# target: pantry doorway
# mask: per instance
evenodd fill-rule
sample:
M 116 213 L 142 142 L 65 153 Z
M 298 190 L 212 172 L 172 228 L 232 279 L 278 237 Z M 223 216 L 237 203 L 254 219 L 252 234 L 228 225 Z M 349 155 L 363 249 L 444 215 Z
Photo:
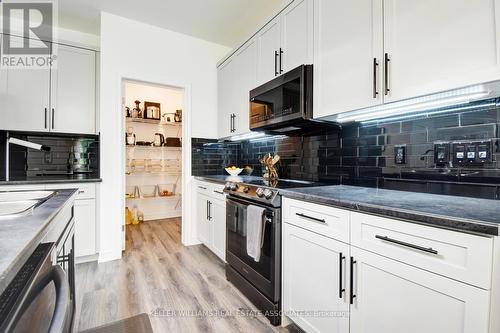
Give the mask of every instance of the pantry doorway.
M 125 211 L 123 225 L 122 251 L 126 249 L 127 230 L 142 223 L 161 220 L 182 220 L 183 192 L 183 150 L 184 142 L 183 113 L 185 97 L 185 89 L 178 87 L 144 82 L 135 80 L 123 79 L 122 84 L 122 110 L 123 128 L 125 129 L 123 145 L 124 155 L 124 189 Z

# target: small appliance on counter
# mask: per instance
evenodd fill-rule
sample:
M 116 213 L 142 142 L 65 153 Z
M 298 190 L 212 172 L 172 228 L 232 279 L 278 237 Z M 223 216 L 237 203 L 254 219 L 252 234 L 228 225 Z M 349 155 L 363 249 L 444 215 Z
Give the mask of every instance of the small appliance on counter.
M 182 146 L 181 141 L 181 139 L 177 137 L 167 137 L 165 141 L 165 146 L 170 147 L 180 147 Z
M 133 131 L 133 129 L 132 127 L 128 127 L 127 129 L 126 136 L 126 145 L 135 145 L 136 143 L 136 136 Z
M 153 144 L 155 147 L 159 147 L 163 146 L 165 142 L 165 138 L 163 134 L 159 133 L 155 133 Z

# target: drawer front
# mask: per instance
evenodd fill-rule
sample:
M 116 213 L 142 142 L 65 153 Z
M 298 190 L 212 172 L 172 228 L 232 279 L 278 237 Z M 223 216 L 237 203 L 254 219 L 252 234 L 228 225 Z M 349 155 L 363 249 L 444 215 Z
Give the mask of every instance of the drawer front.
M 493 238 L 484 237 L 457 232 L 375 216 L 352 212 L 351 217 L 351 244 L 355 246 L 438 274 L 486 289 L 490 289 L 491 281 L 491 267 L 493 252 Z
M 78 189 L 76 199 L 92 199 L 96 197 L 96 185 L 92 183 L 75 183 L 71 184 L 48 184 L 45 189 L 50 189 L 54 190 L 61 189 L 69 189 L 74 188 Z
M 195 190 L 199 193 L 200 193 L 208 195 L 210 193 L 211 189 L 211 184 L 206 182 L 198 181 L 197 181 L 195 185 Z
M 224 185 L 216 184 L 211 184 L 210 191 L 210 196 L 215 199 L 224 200 L 225 200 L 226 195 L 223 191 L 224 189 Z
M 349 211 L 302 201 L 285 198 L 283 200 L 283 222 L 294 225 L 317 233 L 335 239 L 348 243 L 349 241 L 349 219 L 350 213 Z
M 215 199 L 225 200 L 224 185 L 210 182 L 197 181 L 195 190 L 199 193 L 207 195 L 212 198 Z

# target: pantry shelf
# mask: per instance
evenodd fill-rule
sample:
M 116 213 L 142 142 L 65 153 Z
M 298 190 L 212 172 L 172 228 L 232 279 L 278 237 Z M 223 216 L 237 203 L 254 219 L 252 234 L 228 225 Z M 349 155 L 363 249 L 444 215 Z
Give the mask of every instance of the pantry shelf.
M 180 195 L 178 194 L 174 194 L 176 195 L 168 196 L 158 196 L 152 197 L 126 198 L 126 200 L 131 201 L 139 201 L 144 200 L 151 201 L 155 200 L 158 201 L 171 200 L 176 199 L 180 199 Z
M 128 145 L 125 147 L 130 150 L 154 150 L 169 151 L 173 151 L 180 152 L 182 149 L 182 147 L 170 147 L 162 146 L 164 147 L 148 146 Z
M 160 121 L 151 119 L 135 118 L 126 118 L 126 123 L 143 123 L 160 126 L 169 126 L 180 127 L 182 124 L 182 122 L 181 122 L 161 123 Z

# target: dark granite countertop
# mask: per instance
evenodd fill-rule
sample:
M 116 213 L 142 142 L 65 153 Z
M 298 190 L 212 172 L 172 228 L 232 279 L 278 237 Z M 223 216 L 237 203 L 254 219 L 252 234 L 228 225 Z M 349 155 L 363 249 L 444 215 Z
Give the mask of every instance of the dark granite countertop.
M 72 183 L 91 183 L 102 182 L 102 179 L 95 175 L 79 174 L 73 175 L 55 175 L 37 176 L 21 178 L 15 178 L 8 181 L 0 181 L 0 185 L 22 185 L 45 184 L 49 184 Z
M 0 294 L 2 293 L 41 241 L 48 231 L 48 227 L 55 216 L 68 201 L 76 195 L 77 189 L 68 189 L 64 190 L 58 190 L 56 195 L 50 198 L 42 204 L 34 209 L 31 215 L 13 218 L 0 218 Z
M 400 219 L 465 232 L 499 236 L 500 221 L 500 200 L 491 200 L 401 191 L 340 185 L 326 186 L 281 190 L 281 194 L 285 197 L 344 208 L 356 211 Z

